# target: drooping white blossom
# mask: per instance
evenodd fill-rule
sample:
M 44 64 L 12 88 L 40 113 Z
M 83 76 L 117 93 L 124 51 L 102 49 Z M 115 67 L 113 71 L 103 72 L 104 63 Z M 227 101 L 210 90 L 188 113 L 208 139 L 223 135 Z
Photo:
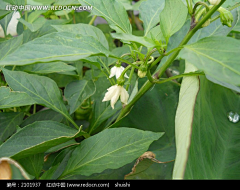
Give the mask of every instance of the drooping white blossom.
M 112 86 L 106 90 L 109 92 L 106 92 L 103 101 L 102 99 L 103 103 L 105 101 L 111 101 L 111 106 L 114 110 L 114 106 L 117 101 L 119 98 L 120 97 L 121 102 L 125 104 L 127 104 L 127 103 L 129 96 L 128 92 L 126 91 L 124 87 L 117 84 L 113 86 Z
M 113 78 L 111 77 L 116 76 L 116 79 L 118 79 L 124 70 L 125 68 L 121 66 L 120 67 L 116 66 L 115 66 L 113 67 L 112 67 L 110 71 L 110 75 L 109 78 Z M 124 77 L 129 78 L 125 73 Z

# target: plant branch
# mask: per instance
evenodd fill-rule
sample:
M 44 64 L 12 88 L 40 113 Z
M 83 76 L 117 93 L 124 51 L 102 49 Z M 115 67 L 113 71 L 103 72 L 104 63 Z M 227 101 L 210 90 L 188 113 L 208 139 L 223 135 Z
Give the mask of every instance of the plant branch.
M 202 72 L 189 72 L 191 73 L 186 73 L 179 75 L 173 76 L 169 78 L 165 79 L 155 82 L 155 83 L 160 84 L 170 81 L 176 79 L 181 78 L 187 76 L 195 76 L 204 75 L 204 73 Z
M 193 27 L 191 27 L 188 33 L 184 38 L 180 44 L 179 47 L 181 47 L 187 44 L 188 42 L 192 37 L 202 26 L 217 10 L 226 0 L 222 0 L 219 4 L 212 7 L 198 23 Z M 149 81 L 147 81 L 138 92 L 136 95 L 129 104 L 125 106 L 120 113 L 116 121 L 117 122 L 129 113 L 132 107 L 149 89 L 153 87 L 154 83 L 152 83 Z M 181 49 L 175 51 L 163 65 L 160 69 L 156 71 L 153 77 L 157 79 L 161 77 L 165 71 L 172 63 L 177 57 Z M 159 61 L 159 57 L 157 60 Z M 153 64 L 155 64 L 156 60 Z

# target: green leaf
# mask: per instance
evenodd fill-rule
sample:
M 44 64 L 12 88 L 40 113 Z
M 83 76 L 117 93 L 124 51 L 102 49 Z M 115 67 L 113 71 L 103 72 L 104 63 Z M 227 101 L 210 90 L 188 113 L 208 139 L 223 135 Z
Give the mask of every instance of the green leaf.
M 235 123 L 229 121 L 228 114 L 230 111 L 239 113 L 240 107 L 240 97 L 232 91 L 209 81 L 204 77 L 200 77 L 200 90 L 197 98 L 195 107 L 192 127 L 191 144 L 189 151 L 187 164 L 184 178 L 189 179 L 240 179 L 240 151 L 239 147 L 240 129 L 239 121 Z
M 65 61 L 74 61 L 88 57 L 92 55 L 109 55 L 110 53 L 103 45 L 94 38 L 90 36 L 84 36 L 77 34 L 61 32 L 54 33 L 48 34 L 20 46 L 17 50 L 0 61 L 0 65 L 24 65 L 31 64 L 37 62 L 41 62 L 60 61 L 58 60 Z
M 64 94 L 67 100 L 70 107 L 70 114 L 75 112 L 78 107 L 87 99 L 95 93 L 96 89 L 94 82 L 91 79 L 90 81 L 84 80 L 78 80 L 80 81 L 75 81 L 68 84 L 65 89 L 64 92 Z
M 140 161 L 139 162 L 136 166 L 134 165 L 133 169 L 132 167 L 132 172 L 128 173 L 130 174 L 125 175 L 124 179 L 127 180 L 132 180 L 136 179 L 134 180 L 141 179 L 149 179 L 150 177 L 150 180 L 152 176 L 149 176 L 145 174 L 146 170 L 150 167 L 151 167 L 154 162 L 152 160 L 148 159 L 144 159 Z
M 76 174 L 79 174 L 88 176 L 92 174 L 101 172 L 106 169 L 111 168 L 113 169 L 118 168 L 126 164 L 131 162 L 145 152 L 153 141 L 159 139 L 163 133 L 156 133 L 148 131 L 143 131 L 135 129 L 125 128 L 115 128 L 113 129 L 107 129 L 89 138 L 84 140 L 81 144 L 77 146 L 73 152 L 63 173 L 60 177 L 62 179 L 65 177 Z
M 76 70 L 76 68 L 63 62 L 51 62 L 49 63 L 42 63 L 34 64 L 23 66 L 19 68 L 14 69 L 17 70 L 26 71 L 28 72 L 40 74 L 47 74 L 54 73 L 65 72 L 72 71 Z
M 28 22 L 22 18 L 18 19 L 21 23 L 28 27 L 31 31 L 31 32 L 35 32 L 36 31 L 42 27 L 46 21 L 47 20 L 43 17 L 40 17 L 38 18 L 32 22 L 33 23 Z
M 13 90 L 20 91 L 27 93 L 37 104 L 41 104 L 54 110 L 60 113 L 70 120 L 72 120 L 63 101 L 62 96 L 56 83 L 51 79 L 47 77 L 30 74 L 24 73 L 26 72 L 16 71 L 11 71 L 4 69 L 3 68 L 3 72 L 6 80 L 9 85 Z
M 155 26 L 157 27 L 152 28 L 148 33 L 146 37 L 153 40 L 162 41 L 162 42 L 166 40 L 165 39 L 163 35 L 160 27 L 159 26 Z
M 173 175 L 173 179 L 183 179 L 185 169 L 187 161 L 188 155 L 188 151 L 190 146 L 192 122 L 194 113 L 194 108 L 196 100 L 197 95 L 199 91 L 199 78 L 196 76 L 187 76 L 183 78 L 181 85 L 179 97 L 179 101 L 176 113 L 175 120 L 175 128 L 176 148 L 177 152 L 174 166 Z M 185 73 L 193 72 L 197 70 L 197 68 L 187 62 L 186 61 L 185 68 Z
M 231 11 L 232 14 L 234 19 L 232 25 L 232 27 L 229 27 L 225 25 L 222 25 L 222 23 L 219 19 L 213 22 L 207 27 L 205 27 L 197 31 L 193 37 L 192 37 L 188 43 L 189 44 L 196 42 L 201 39 L 205 37 L 212 36 L 226 36 L 233 30 L 234 26 L 236 26 L 238 22 L 240 14 L 239 11 L 239 9 L 235 9 Z
M 25 1 L 24 3 L 24 0 L 4 0 L 4 1 L 9 3 L 13 5 L 24 5 Z
M 27 93 L 15 91 L 11 91 L 10 88 L 6 87 L 2 86 L 4 87 L 0 87 L 0 109 L 8 108 L 17 107 L 23 106 L 30 105 L 34 104 L 35 102 Z
M 15 113 L 11 112 L 9 113 L 0 113 L 0 119 L 1 123 L 0 124 L 0 142 L 3 142 L 15 132 L 17 128 L 17 125 L 20 125 L 23 120 L 24 114 L 22 113 Z
M 4 10 L 0 10 L 0 19 L 2 19 L 7 15 L 12 12 L 10 11 Z
M 146 37 L 141 37 L 130 34 L 118 33 L 113 33 L 111 34 L 113 38 L 119 39 L 125 41 L 135 42 L 140 44 L 149 48 L 153 48 L 158 45 L 154 43 L 154 41 Z
M 80 24 L 76 24 L 60 25 L 53 25 L 54 28 L 59 32 L 69 32 L 82 35 L 85 36 L 90 36 L 94 37 L 97 41 L 101 42 L 102 45 L 107 49 L 109 49 L 108 42 L 105 36 L 102 31 L 98 28 L 88 24 L 78 23 Z
M 42 121 L 49 120 L 59 122 L 61 122 L 63 119 L 64 118 L 63 115 L 50 109 L 45 109 L 47 110 L 39 111 L 35 114 L 33 114 L 25 119 L 21 124 L 21 125 L 19 126 L 24 127 L 37 121 Z
M 113 110 L 109 102 L 102 102 L 102 100 L 103 98 L 100 99 L 96 100 L 93 107 L 93 112 L 92 116 L 90 120 L 89 132 L 90 134 L 94 132 L 102 123 L 111 117 L 118 111 L 122 108 L 122 106 L 120 102 L 117 102 L 114 109 Z
M 7 15 L 3 18 L 0 20 L 0 24 L 4 32 L 5 36 L 7 35 L 7 28 L 10 21 L 13 15 L 13 12 L 11 12 L 11 13 Z
M 182 1 L 176 0 L 166 0 L 165 2 L 165 6 L 160 16 L 160 26 L 163 34 L 167 42 L 171 36 L 179 30 L 181 29 L 181 28 L 184 24 L 186 20 L 188 12 L 187 8 Z
M 143 22 L 144 30 L 144 36 L 147 36 L 150 30 L 158 23 L 159 23 L 159 16 L 164 7 L 165 3 L 165 0 L 147 0 L 149 1 L 142 2 L 139 8 L 140 18 Z
M 109 26 L 113 29 L 118 33 L 127 33 L 131 34 L 132 32 L 132 28 L 128 18 L 128 16 L 124 7 L 121 3 L 116 0 L 97 0 L 99 1 L 93 0 L 79 0 L 79 2 L 83 5 L 87 6 L 91 6 L 93 7 L 91 11 L 93 15 L 101 16 L 102 17 L 106 19 L 109 24 Z
M 44 154 L 42 153 L 38 153 L 40 154 L 35 154 L 21 159 L 19 160 L 18 161 L 23 168 L 25 168 L 26 172 L 28 172 L 30 175 L 35 176 L 36 179 L 38 179 L 40 174 L 42 171 L 42 170 L 44 163 Z
M 60 6 L 69 5 L 78 5 L 79 4 L 78 0 L 55 0 L 54 6 L 55 5 L 62 5 Z
M 81 135 L 80 131 L 78 131 L 63 124 L 53 121 L 38 121 L 23 128 L 15 134 L 4 143 L 0 147 L 0 157 L 12 157 L 15 159 L 20 159 L 32 155 L 45 152 L 47 150 L 52 147 L 65 142 L 74 138 Z
M 220 19 L 217 20 L 211 23 L 209 26 L 202 28 L 196 32 L 194 36 L 189 40 L 188 44 L 191 44 L 196 42 L 206 37 L 215 36 L 224 36 L 228 35 L 236 24 L 239 18 L 239 13 L 237 9 L 235 9 L 230 12 L 233 14 L 234 20 L 232 24 L 232 27 L 230 28 L 227 26 L 222 25 Z M 187 19 L 187 20 L 182 28 L 170 38 L 167 50 L 169 51 L 175 48 L 177 48 L 181 41 L 188 32 L 190 27 L 190 23 L 191 23 L 190 19 Z M 181 57 L 182 53 L 182 51 L 180 51 L 179 57 Z M 162 66 L 163 59 L 161 63 Z
M 175 153 L 176 155 L 175 146 L 175 123 L 174 121 L 178 102 L 179 94 L 179 86 L 174 83 L 164 83 L 162 84 L 157 84 L 142 97 L 138 101 L 134 106 L 131 111 L 128 115 L 118 122 L 110 126 L 111 128 L 124 126 L 125 127 L 134 128 L 144 130 L 148 130 L 156 132 L 164 132 L 163 137 L 156 141 L 150 146 L 149 150 L 155 153 L 158 160 L 165 161 L 169 161 L 175 159 Z M 151 179 L 171 179 L 172 175 L 173 163 L 169 163 L 165 165 L 159 164 L 154 164 L 146 171 L 145 175 L 151 176 Z M 139 88 L 143 85 L 146 79 L 139 79 Z
M 7 55 L 13 52 L 21 45 L 22 45 L 23 41 L 23 35 L 20 35 L 20 36 L 12 38 L 8 40 L 1 43 L 0 44 L 0 60 L 4 59 Z
M 47 11 L 48 10 L 37 10 L 39 11 L 35 11 L 31 12 L 28 16 L 28 19 L 27 19 L 29 23 L 32 23 L 39 18 L 39 16 Z
M 227 37 L 219 37 L 210 37 L 202 39 L 195 43 L 194 44 L 186 45 L 182 53 L 182 58 L 186 59 L 190 63 L 197 67 L 199 69 L 203 71 L 208 75 L 213 78 L 219 81 L 225 82 L 233 85 L 240 86 L 240 60 L 239 58 L 240 44 L 239 40 Z
M 118 0 L 124 7 L 126 10 L 133 10 L 132 2 L 128 0 Z

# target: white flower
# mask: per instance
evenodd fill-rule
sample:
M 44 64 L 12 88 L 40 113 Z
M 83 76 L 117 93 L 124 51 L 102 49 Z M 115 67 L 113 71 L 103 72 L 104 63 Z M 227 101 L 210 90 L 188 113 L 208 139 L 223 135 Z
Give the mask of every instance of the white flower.
M 113 86 L 112 86 L 109 88 L 108 88 L 103 100 L 101 101 L 107 101 L 111 100 L 111 106 L 114 110 L 114 106 L 117 101 L 119 98 L 120 95 L 121 102 L 125 104 L 127 104 L 127 103 L 129 96 L 128 92 L 124 89 L 124 87 L 117 84 Z
M 222 1 L 220 0 L 209 0 L 209 3 L 213 5 L 217 5 Z
M 8 24 L 7 29 L 7 35 L 10 34 L 13 36 L 16 36 L 17 34 L 17 26 L 19 21 L 16 19 L 19 19 L 21 17 L 19 12 L 14 12 L 10 21 Z M 5 37 L 4 32 L 1 25 L 0 26 L 0 37 L 4 38 Z
M 110 71 L 110 75 L 109 78 L 113 78 L 111 77 L 116 76 L 116 79 L 118 79 L 123 71 L 124 71 L 125 68 L 121 66 L 119 67 L 115 66 L 113 67 L 112 67 Z M 125 73 L 124 77 L 129 78 Z

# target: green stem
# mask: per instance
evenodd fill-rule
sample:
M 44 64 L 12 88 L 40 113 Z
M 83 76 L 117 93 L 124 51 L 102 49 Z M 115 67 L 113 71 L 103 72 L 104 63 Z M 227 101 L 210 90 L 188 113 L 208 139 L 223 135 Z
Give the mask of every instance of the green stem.
M 231 7 L 227 8 L 227 10 L 231 11 L 236 8 L 240 6 L 240 3 L 237 3 Z M 213 22 L 219 18 L 221 16 L 219 15 L 217 16 L 216 16 L 210 20 L 212 21 L 210 22 Z
M 178 47 L 173 49 L 166 53 L 165 52 L 165 56 L 168 56 L 169 55 L 173 52 L 179 50 L 180 50 L 184 47 L 179 47 L 181 46 Z
M 134 73 L 135 68 L 133 67 L 132 67 L 128 81 L 128 84 L 126 86 L 126 90 L 128 91 L 130 84 L 130 82 Z
M 210 7 L 208 6 L 209 5 L 204 2 L 197 2 L 194 7 L 193 10 L 193 14 L 195 14 L 195 12 L 197 8 L 197 7 L 201 5 L 205 7 L 208 12 L 210 9 Z
M 16 67 L 16 65 L 14 65 L 12 69 L 12 71 L 14 71 Z
M 140 61 L 132 63 L 131 62 L 121 58 L 117 58 L 122 62 L 128 63 L 127 64 L 132 66 L 133 67 L 137 69 L 138 69 L 140 68 L 136 65 L 134 64 L 140 64 L 144 62 Z
M 34 104 L 33 107 L 33 114 L 37 113 L 36 112 L 36 104 Z
M 124 76 L 128 69 L 129 69 L 133 66 L 129 65 L 123 70 L 123 71 L 120 76 L 119 78 L 124 78 Z
M 112 85 L 116 84 L 116 82 L 113 78 L 109 78 L 110 72 L 109 67 L 105 65 L 105 63 L 99 58 L 97 59 L 101 62 L 103 66 L 106 70 L 108 75 L 106 75 L 109 80 L 111 84 Z M 104 73 L 105 73 L 105 72 L 104 71 Z
M 195 27 L 191 28 L 187 35 L 184 38 L 180 44 L 179 47 L 181 47 L 188 43 L 188 42 L 192 37 L 202 26 L 213 14 L 213 13 L 217 11 L 217 9 L 227 0 L 223 0 L 217 5 L 216 5 L 209 10 L 203 18 L 199 21 Z M 123 108 L 118 117 L 116 121 L 116 122 L 120 120 L 122 118 L 129 113 L 132 107 L 148 90 L 153 87 L 154 83 L 152 83 L 149 81 L 147 81 L 138 92 L 131 102 Z M 168 67 L 169 67 L 176 58 L 181 50 L 182 49 L 175 51 L 171 56 L 164 64 L 160 69 L 155 72 L 154 78 L 160 78 Z
M 202 72 L 192 72 L 190 73 L 186 73 L 179 75 L 178 75 L 165 79 L 155 82 L 155 83 L 160 84 L 170 81 L 176 79 L 186 76 L 195 76 L 204 75 L 204 73 Z
M 156 64 L 160 62 L 165 55 L 163 54 L 159 56 L 151 65 L 150 69 L 156 65 Z
M 156 83 L 155 79 L 153 78 L 150 72 L 150 70 L 147 71 L 147 76 L 148 80 L 152 83 Z
M 94 15 L 91 20 L 90 19 L 89 25 L 92 25 L 97 17 L 97 15 Z

